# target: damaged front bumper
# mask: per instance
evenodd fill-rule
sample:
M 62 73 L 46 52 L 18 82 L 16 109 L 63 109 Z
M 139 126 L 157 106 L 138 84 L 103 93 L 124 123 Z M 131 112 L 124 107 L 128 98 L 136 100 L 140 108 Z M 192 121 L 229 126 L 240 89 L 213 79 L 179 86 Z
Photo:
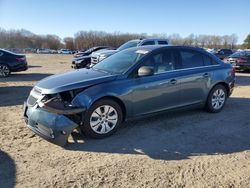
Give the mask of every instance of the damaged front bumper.
M 68 114 L 72 114 L 82 112 L 86 109 L 82 108 L 75 108 L 63 110 L 64 109 L 57 109 L 52 107 L 48 105 L 42 105 L 37 104 L 33 106 L 27 105 L 26 101 L 24 104 L 24 116 L 27 127 L 31 129 L 32 131 L 48 141 L 60 146 L 64 146 L 67 142 L 68 138 L 71 133 L 78 125 L 73 121 L 66 116 L 64 115 Z

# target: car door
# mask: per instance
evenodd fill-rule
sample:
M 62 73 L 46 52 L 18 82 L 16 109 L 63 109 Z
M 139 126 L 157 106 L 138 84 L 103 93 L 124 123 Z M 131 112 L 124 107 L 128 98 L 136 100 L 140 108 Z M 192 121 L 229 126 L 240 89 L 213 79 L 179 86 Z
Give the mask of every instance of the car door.
M 181 64 L 181 68 L 179 72 L 181 76 L 179 79 L 181 86 L 180 100 L 183 106 L 204 102 L 207 92 L 212 72 L 212 68 L 204 64 L 204 59 L 203 54 L 195 50 L 187 49 L 180 49 L 179 52 L 179 56 Z
M 175 107 L 179 105 L 180 99 L 180 85 L 178 77 L 175 71 L 177 58 L 174 50 L 163 50 L 156 53 L 145 59 L 140 66 L 136 69 L 134 74 L 137 74 L 139 68 L 143 66 L 150 66 L 154 68 L 154 73 L 152 76 L 138 77 L 131 78 L 132 86 L 133 84 L 132 91 L 132 99 L 133 103 L 132 104 L 133 112 L 134 116 L 138 116 L 159 111 Z

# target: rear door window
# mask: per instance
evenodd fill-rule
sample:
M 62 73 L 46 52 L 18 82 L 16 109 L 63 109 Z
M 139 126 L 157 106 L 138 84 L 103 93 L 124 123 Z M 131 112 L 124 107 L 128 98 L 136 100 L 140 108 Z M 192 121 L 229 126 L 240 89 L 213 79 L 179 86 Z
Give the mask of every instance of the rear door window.
M 191 68 L 204 66 L 203 59 L 203 57 L 201 53 L 191 50 L 180 50 L 180 57 L 182 65 L 182 68 Z
M 155 45 L 155 41 L 147 41 L 143 43 L 142 46 L 147 45 Z
M 167 45 L 169 43 L 166 41 L 158 41 L 158 44 L 161 45 Z
M 229 49 L 224 49 L 220 51 L 224 52 L 222 53 L 225 54 L 232 54 L 232 51 Z

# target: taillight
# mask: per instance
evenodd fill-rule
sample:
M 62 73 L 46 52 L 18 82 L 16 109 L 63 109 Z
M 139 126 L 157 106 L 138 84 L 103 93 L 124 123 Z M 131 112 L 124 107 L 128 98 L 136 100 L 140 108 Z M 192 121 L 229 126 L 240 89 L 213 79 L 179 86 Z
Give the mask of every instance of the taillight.
M 240 57 L 242 58 L 239 58 L 238 62 L 241 63 L 245 63 L 249 60 L 248 59 L 244 57 Z
M 22 62 L 26 60 L 26 58 L 24 57 L 20 57 L 22 58 L 16 58 L 16 59 L 18 62 Z

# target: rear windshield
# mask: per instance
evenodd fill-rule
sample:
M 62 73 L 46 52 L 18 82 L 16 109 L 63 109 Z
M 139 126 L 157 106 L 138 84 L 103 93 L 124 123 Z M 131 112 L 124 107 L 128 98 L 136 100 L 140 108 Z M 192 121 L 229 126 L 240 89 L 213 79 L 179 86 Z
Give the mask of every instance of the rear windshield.
M 240 51 L 242 52 L 237 52 L 229 56 L 230 57 L 234 58 L 243 57 L 249 57 L 250 55 L 250 51 Z
M 166 41 L 158 41 L 158 44 L 163 45 L 167 45 L 169 43 Z

